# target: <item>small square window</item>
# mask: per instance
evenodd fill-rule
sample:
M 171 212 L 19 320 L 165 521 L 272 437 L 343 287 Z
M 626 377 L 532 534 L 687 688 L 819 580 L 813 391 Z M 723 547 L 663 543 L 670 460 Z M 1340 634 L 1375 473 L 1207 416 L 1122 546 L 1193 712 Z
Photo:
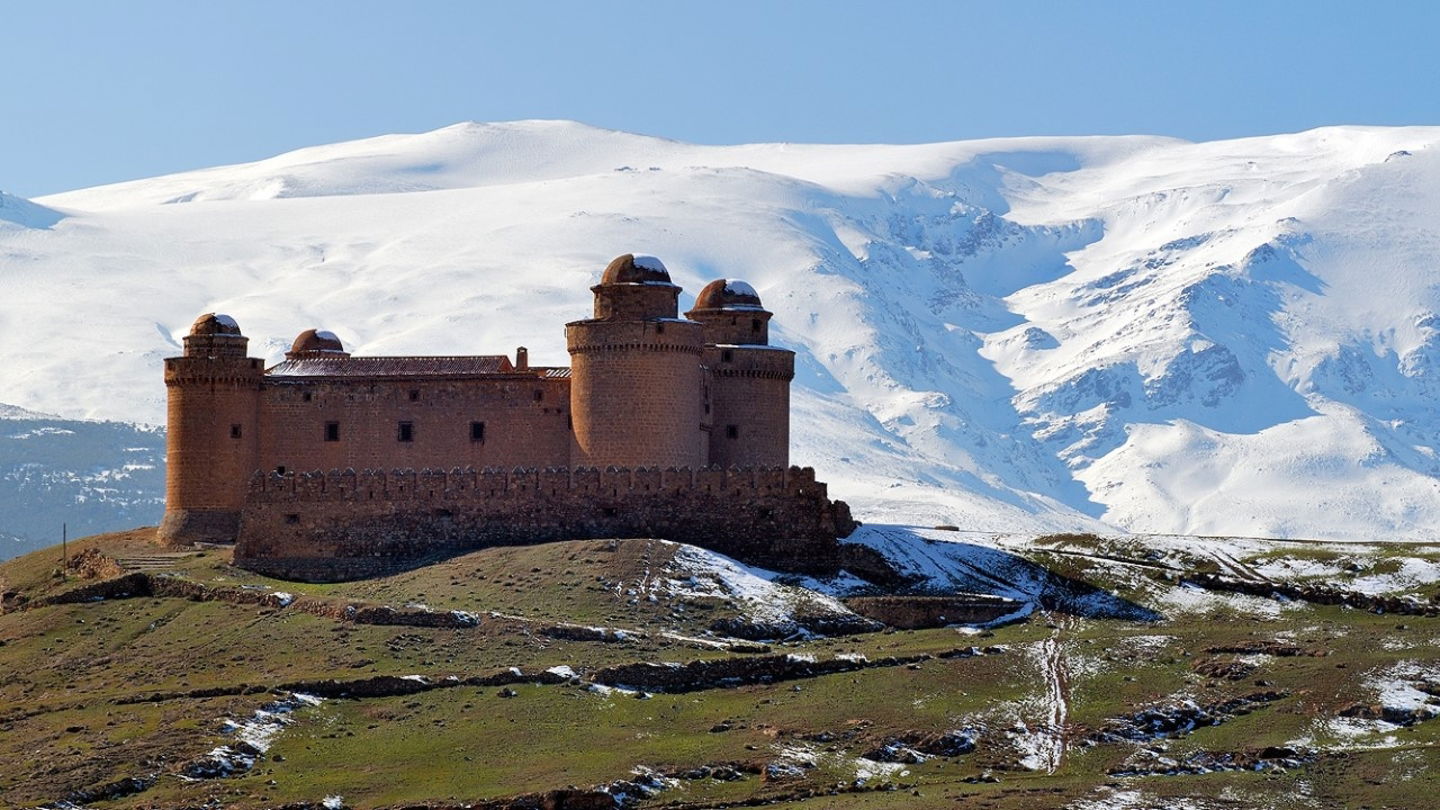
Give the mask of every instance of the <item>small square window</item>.
M 397 440 L 400 442 L 414 442 L 414 427 L 413 422 L 407 421 L 398 422 L 397 431 Z
M 738 425 L 727 425 L 725 430 L 727 438 L 732 439 L 738 438 Z
M 338 442 L 340 439 L 340 427 L 338 422 L 331 421 L 325 423 L 324 430 L 324 440 L 327 442 Z
M 663 334 L 665 330 L 665 325 L 662 323 L 657 323 L 655 328 L 656 334 Z
M 721 361 L 728 363 L 733 361 L 733 351 L 726 349 L 728 350 L 722 350 Z
M 238 439 L 242 437 L 242 425 L 238 424 L 232 424 L 230 428 L 230 435 L 232 439 Z
M 541 402 L 544 398 L 544 390 L 536 390 L 533 395 L 536 402 Z
M 481 421 L 472 421 L 470 425 L 470 438 L 473 443 L 484 443 L 485 439 L 485 422 Z
M 752 332 L 756 333 L 760 332 L 762 327 L 762 323 L 760 319 L 752 319 Z
M 282 465 L 275 468 L 275 473 L 281 475 L 286 474 L 286 467 Z
M 311 392 L 304 392 L 302 395 L 302 399 L 304 402 L 308 402 L 312 401 L 313 395 Z
M 409 401 L 417 401 L 420 397 L 420 391 L 417 389 L 411 389 L 409 392 Z
M 285 523 L 291 525 L 300 524 L 300 515 L 297 513 L 290 513 L 285 515 Z

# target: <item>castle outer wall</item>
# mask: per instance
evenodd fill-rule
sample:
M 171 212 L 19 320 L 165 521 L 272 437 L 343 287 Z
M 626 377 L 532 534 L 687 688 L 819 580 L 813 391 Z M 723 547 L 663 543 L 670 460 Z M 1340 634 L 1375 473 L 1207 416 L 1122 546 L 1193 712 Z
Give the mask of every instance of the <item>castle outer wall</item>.
M 810 468 L 732 470 L 590 469 L 449 471 L 259 475 L 252 479 L 235 564 L 279 578 L 330 581 L 378 575 L 431 558 L 489 547 L 561 540 L 621 537 L 657 537 L 704 546 L 752 564 L 775 566 L 816 574 L 834 574 L 838 569 L 838 539 L 855 528 L 844 502 L 831 501 Z

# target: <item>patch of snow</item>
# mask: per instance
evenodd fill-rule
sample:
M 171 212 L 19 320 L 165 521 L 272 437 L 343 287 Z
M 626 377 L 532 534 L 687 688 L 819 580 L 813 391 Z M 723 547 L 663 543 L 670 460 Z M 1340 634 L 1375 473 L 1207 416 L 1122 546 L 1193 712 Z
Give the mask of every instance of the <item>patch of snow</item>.
M 647 255 L 633 255 L 633 263 L 637 268 L 653 272 L 666 273 L 668 276 L 668 270 L 661 260 L 655 256 Z
M 759 298 L 758 293 L 753 286 L 746 282 L 739 280 L 730 279 L 726 281 L 724 289 L 727 294 L 749 296 Z
M 567 665 L 558 665 L 547 668 L 546 672 L 562 678 L 571 679 L 577 677 L 575 670 Z
M 718 553 L 692 546 L 678 546 L 667 570 L 668 577 L 662 584 L 673 597 L 714 597 L 732 601 L 753 621 L 780 623 L 794 620 L 797 609 L 803 606 L 811 611 L 843 615 L 851 613 L 842 603 L 827 594 L 781 585 L 773 581 L 781 576 L 776 572 L 745 565 Z
M 253 767 L 260 756 L 267 752 L 284 729 L 294 722 L 293 714 L 300 709 L 318 706 L 323 702 L 321 698 L 301 693 L 293 693 L 287 697 L 265 704 L 249 718 L 241 721 L 225 720 L 221 731 L 234 737 L 237 742 L 215 748 L 203 757 L 187 765 L 183 774 L 187 779 L 204 779 L 226 777 L 246 771 Z

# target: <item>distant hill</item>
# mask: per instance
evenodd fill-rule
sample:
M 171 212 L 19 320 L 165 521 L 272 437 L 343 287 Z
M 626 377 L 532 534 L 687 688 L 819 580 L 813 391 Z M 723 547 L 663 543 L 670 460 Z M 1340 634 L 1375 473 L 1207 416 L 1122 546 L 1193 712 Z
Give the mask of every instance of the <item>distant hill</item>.
M 164 431 L 126 423 L 63 419 L 0 404 L 0 560 L 58 543 L 65 522 L 72 537 L 157 523 L 163 512 L 164 484 Z

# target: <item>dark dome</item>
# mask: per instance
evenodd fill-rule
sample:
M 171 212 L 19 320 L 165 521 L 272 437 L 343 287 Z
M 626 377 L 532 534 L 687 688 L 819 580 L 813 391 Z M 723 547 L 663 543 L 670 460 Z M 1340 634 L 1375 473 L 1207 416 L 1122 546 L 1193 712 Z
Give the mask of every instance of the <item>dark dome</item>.
M 644 283 L 673 284 L 668 271 L 657 257 L 643 255 L 625 254 L 613 260 L 606 268 L 602 276 L 601 284 L 619 284 Z
M 718 279 L 706 285 L 697 296 L 694 309 L 698 310 L 713 309 L 736 309 L 755 310 L 763 308 L 758 294 L 752 286 L 745 282 L 737 280 Z
M 241 332 L 237 322 L 228 315 L 213 313 L 208 313 L 197 318 L 190 331 L 190 335 L 229 335 L 240 336 Z
M 343 342 L 333 333 L 325 330 L 309 329 L 299 334 L 291 347 L 290 353 L 294 354 L 306 352 L 333 352 L 344 353 Z

